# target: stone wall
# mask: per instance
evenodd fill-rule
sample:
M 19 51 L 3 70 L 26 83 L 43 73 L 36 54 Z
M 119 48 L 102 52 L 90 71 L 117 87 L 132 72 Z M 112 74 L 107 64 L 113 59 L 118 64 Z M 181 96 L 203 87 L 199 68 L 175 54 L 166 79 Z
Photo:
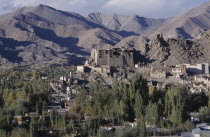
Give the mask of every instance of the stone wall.
M 143 66 L 136 66 L 135 68 L 137 73 L 144 74 L 150 74 L 152 67 L 150 66 L 145 66 L 147 65 Z
M 151 72 L 150 75 L 151 77 L 156 78 L 166 78 L 167 76 L 167 75 L 166 71 L 154 71 L 156 72 Z

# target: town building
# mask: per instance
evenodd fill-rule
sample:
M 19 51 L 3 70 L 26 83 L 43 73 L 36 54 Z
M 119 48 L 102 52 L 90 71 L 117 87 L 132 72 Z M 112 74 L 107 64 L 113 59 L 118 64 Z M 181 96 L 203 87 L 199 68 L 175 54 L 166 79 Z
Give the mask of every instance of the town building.
M 92 49 L 90 59 L 87 60 L 83 66 L 77 66 L 77 72 L 96 72 L 105 76 L 106 76 L 114 72 L 115 69 L 112 68 L 125 68 L 129 69 L 134 70 L 134 62 L 133 49 L 129 48 L 125 48 L 121 47 L 122 48 L 117 48 L 99 49 L 95 49 L 97 48 Z
M 195 82 L 203 83 L 210 87 L 210 77 L 209 76 L 197 75 L 199 76 L 195 76 Z
M 86 66 L 77 66 L 77 71 L 80 72 L 89 72 L 90 71 L 88 67 Z
M 134 67 L 134 63 L 133 52 L 131 49 L 120 47 L 122 48 L 118 48 L 102 49 L 93 49 L 91 52 L 91 59 L 89 61 L 95 65 L 102 66 L 119 67 Z
M 199 74 L 209 74 L 209 64 L 207 63 L 203 63 L 201 64 L 197 64 L 193 65 L 189 64 L 184 64 L 186 67 L 188 73 Z
M 209 126 L 205 123 L 201 123 L 203 124 L 197 124 L 195 129 L 192 130 L 192 132 L 182 132 L 181 135 L 183 137 L 209 137 L 210 135 L 210 126 Z
M 174 68 L 172 68 L 172 74 L 179 74 L 180 75 L 188 73 L 187 72 L 186 65 L 178 65 Z
M 150 73 L 150 77 L 154 78 L 158 78 L 163 79 L 167 78 L 167 72 L 165 71 L 155 71 Z
M 135 70 L 137 73 L 144 74 L 150 74 L 151 70 L 152 72 L 152 67 L 150 65 L 138 63 L 139 64 L 135 64 Z
M 92 70 L 90 71 L 100 72 L 98 73 L 103 73 L 108 74 L 106 73 L 111 73 L 111 67 L 109 66 L 90 66 L 88 67 Z

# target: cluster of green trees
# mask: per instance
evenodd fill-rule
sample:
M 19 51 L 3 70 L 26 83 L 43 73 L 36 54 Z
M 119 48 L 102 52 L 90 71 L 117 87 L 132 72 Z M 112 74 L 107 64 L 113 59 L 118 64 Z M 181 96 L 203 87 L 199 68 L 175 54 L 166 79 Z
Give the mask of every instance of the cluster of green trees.
M 70 115 L 64 116 L 60 116 L 54 108 L 50 113 L 50 116 L 35 116 L 31 118 L 30 127 L 25 129 L 29 129 L 28 133 L 30 137 L 45 137 L 49 135 L 48 133 L 42 131 L 55 131 L 54 135 L 54 137 L 61 137 L 69 135 L 70 136 L 74 135 L 75 136 L 80 136 L 85 137 L 91 135 L 97 135 L 98 131 L 100 127 L 101 120 L 99 119 L 94 119 L 82 120 L 78 117 L 77 117 Z M 58 131 L 60 132 L 56 132 L 56 131 Z
M 108 132 L 104 130 L 99 130 L 97 136 L 98 137 L 135 137 L 139 136 L 139 129 L 137 128 L 126 128 L 126 129 L 115 131 L 116 132 L 110 131 Z
M 87 115 L 91 118 L 99 118 L 106 119 L 107 123 L 112 123 L 116 125 L 122 125 L 126 122 L 132 122 L 136 121 L 138 125 L 138 135 L 143 137 L 147 135 L 146 129 L 146 125 L 159 128 L 174 128 L 180 126 L 186 122 L 189 118 L 189 112 L 196 112 L 202 106 L 206 106 L 208 103 L 208 97 L 202 93 L 197 95 L 191 93 L 183 86 L 167 85 L 165 89 L 158 89 L 154 87 L 148 87 L 147 82 L 143 77 L 137 76 L 129 85 L 119 82 L 115 82 L 114 87 L 109 87 L 103 86 L 102 82 L 99 81 L 91 85 L 90 91 L 83 88 L 77 96 L 76 107 L 72 109 L 72 113 L 77 113 Z M 192 107 L 192 104 L 196 104 L 196 107 Z
M 10 135 L 16 137 L 16 136 L 12 135 L 17 133 L 15 132 L 20 132 L 20 134 L 18 137 L 22 135 L 22 133 L 28 132 L 27 129 L 20 128 L 16 128 L 17 126 L 13 120 L 14 120 L 14 116 L 19 115 L 24 115 L 24 113 L 32 112 L 36 112 L 42 114 L 46 113 L 46 107 L 47 103 L 51 98 L 52 89 L 51 89 L 49 80 L 41 80 L 40 77 L 40 73 L 38 72 L 31 72 L 11 71 L 7 71 L 5 72 L 0 74 L 0 129 L 2 130 L 1 134 L 5 134 Z
M 4 109 L 5 107 L 7 111 L 12 111 L 14 114 L 19 115 L 24 113 L 25 112 L 32 112 L 36 110 L 36 106 L 42 107 L 42 104 L 46 104 L 51 97 L 50 92 L 51 94 L 52 90 L 49 84 L 49 81 L 36 79 L 29 81 L 19 78 L 11 76 L 7 77 L 5 77 L 1 79 L 0 88 L 0 95 L 2 104 L 1 104 Z
M 0 136 L 7 135 L 7 137 L 15 137 L 24 136 L 21 134 L 25 134 L 25 136 L 36 137 L 38 133 L 40 137 L 39 131 L 46 130 L 61 130 L 65 132 L 61 134 L 63 134 L 71 131 L 69 127 L 74 127 L 74 120 L 68 120 L 72 118 L 60 116 L 54 111 L 52 113 L 49 118 L 46 111 L 48 102 L 52 99 L 52 89 L 50 85 L 51 81 L 59 79 L 60 76 L 67 76 L 70 71 L 75 71 L 75 67 L 46 67 L 44 68 L 18 68 L 5 70 L 0 73 Z M 36 116 L 32 117 L 30 124 L 25 122 L 20 128 L 17 124 L 17 120 L 16 123 L 14 116 L 22 115 L 29 112 L 36 112 Z M 42 79 L 42 76 L 47 76 L 47 79 Z M 71 121 L 71 125 L 67 124 Z M 18 136 L 14 136 L 15 133 Z M 42 117 L 38 116 L 42 115 Z
M 0 136 L 3 137 L 29 137 L 29 132 L 24 128 L 16 128 L 12 130 L 11 135 L 8 135 L 6 131 L 2 130 L 0 130 Z
M 209 121 L 210 110 L 208 106 L 208 97 L 204 93 L 194 94 L 190 93 L 184 86 L 167 85 L 165 89 L 158 89 L 154 87 L 148 87 L 147 82 L 142 76 L 136 76 L 130 84 L 126 84 L 121 82 L 116 82 L 113 86 L 109 87 L 105 86 L 99 81 L 92 83 L 89 90 L 82 88 L 76 98 L 76 106 L 71 109 L 71 115 L 61 116 L 54 110 L 47 117 L 46 108 L 48 103 L 51 99 L 52 90 L 50 85 L 50 81 L 54 80 L 60 75 L 66 75 L 70 72 L 61 67 L 59 69 L 53 70 L 47 69 L 43 71 L 9 71 L 0 74 L 0 136 L 5 137 L 14 137 L 25 136 L 27 137 L 48 136 L 41 132 L 47 130 L 61 131 L 56 136 L 66 136 L 79 135 L 84 137 L 87 136 L 97 136 L 101 137 L 105 136 L 109 137 L 139 136 L 144 137 L 150 134 L 150 133 L 146 131 L 146 125 L 159 128 L 173 128 L 178 127 L 181 129 L 185 130 L 184 125 L 189 118 L 189 112 L 196 112 L 200 110 L 200 118 L 204 121 Z M 137 122 L 137 128 L 128 128 L 118 131 L 112 131 L 108 132 L 100 129 L 101 126 L 110 124 L 119 125 L 124 125 L 128 122 Z M 22 115 L 26 112 L 36 112 L 35 116 L 31 118 L 30 124 L 25 123 L 20 127 L 13 122 L 15 115 Z M 41 77 L 43 74 L 48 76 L 48 80 L 42 80 Z M 61 70 L 58 75 L 56 70 Z M 187 121 L 188 126 L 191 125 Z M 50 73 L 51 70 L 54 73 Z M 84 116 L 86 119 L 82 119 Z
M 203 106 L 199 109 L 199 113 L 198 117 L 202 122 L 206 122 L 209 123 L 210 121 L 210 94 L 209 92 L 209 97 L 208 106 Z

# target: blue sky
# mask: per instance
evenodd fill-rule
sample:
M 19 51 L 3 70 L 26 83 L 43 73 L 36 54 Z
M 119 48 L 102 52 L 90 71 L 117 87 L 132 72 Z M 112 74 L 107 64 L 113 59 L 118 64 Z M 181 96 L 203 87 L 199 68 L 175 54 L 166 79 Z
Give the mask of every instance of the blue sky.
M 185 11 L 198 6 L 210 0 L 0 0 L 1 1 L 0 10 L 0 14 L 8 13 L 9 12 L 15 9 L 25 6 L 32 6 L 42 4 L 48 5 L 61 10 L 77 12 L 83 15 L 87 15 L 87 14 L 92 12 L 111 13 L 115 13 L 125 15 L 138 15 L 147 17 L 158 18 L 165 18 L 175 16 Z

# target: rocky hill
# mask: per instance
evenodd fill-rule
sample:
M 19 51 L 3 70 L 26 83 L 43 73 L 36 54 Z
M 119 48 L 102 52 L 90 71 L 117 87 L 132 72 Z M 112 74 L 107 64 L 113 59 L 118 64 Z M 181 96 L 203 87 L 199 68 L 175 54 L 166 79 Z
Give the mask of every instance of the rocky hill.
M 116 14 L 112 14 L 92 13 L 87 16 L 93 21 L 103 26 L 112 30 L 118 31 L 122 31 L 130 32 L 130 34 L 137 34 L 151 38 L 155 38 L 157 34 L 163 34 L 164 38 L 177 38 L 192 39 L 196 37 L 201 33 L 206 31 L 210 29 L 210 2 L 207 2 L 202 5 L 190 10 L 183 13 L 178 16 L 167 19 L 153 19 L 149 18 L 141 17 L 137 15 L 131 16 L 124 16 Z
M 155 65 L 175 65 L 185 63 L 189 63 L 193 64 L 197 63 L 201 63 L 205 62 L 210 63 L 210 30 L 201 34 L 196 38 L 192 40 L 188 40 L 180 38 L 174 39 L 176 38 L 170 38 L 166 39 L 165 40 L 161 34 L 157 35 L 156 38 L 152 39 L 151 40 L 145 37 L 136 36 L 134 37 L 129 37 L 125 39 L 124 39 L 115 46 L 132 47 L 133 47 L 138 50 L 141 56 L 140 55 L 139 61 L 152 63 Z
M 191 10 L 181 14 L 181 15 L 174 17 L 168 20 L 161 26 L 151 34 L 148 36 L 154 38 L 156 35 L 160 33 L 164 35 L 165 38 L 178 38 L 191 39 L 196 37 L 201 33 L 206 31 L 210 29 L 210 2 L 207 2 L 202 5 L 196 8 L 192 9 Z
M 85 57 L 89 56 L 91 50 L 93 46 L 107 46 L 114 45 L 120 41 L 124 37 L 119 34 L 91 21 L 80 15 L 75 13 L 69 12 L 60 11 L 50 7 L 44 5 L 40 5 L 35 7 L 24 7 L 8 14 L 4 15 L 0 17 L 0 34 L 1 52 L 0 54 L 2 59 L 0 62 L 2 66 L 9 63 L 11 64 L 15 63 L 19 63 L 21 65 L 28 65 L 40 63 L 75 63 L 79 62 L 84 61 Z
M 85 59 L 89 57 L 92 47 L 123 46 L 135 47 L 139 51 L 141 55 L 139 60 L 147 61 L 156 64 L 170 64 L 210 62 L 209 56 L 210 50 L 209 52 L 210 35 L 209 31 L 205 32 L 206 30 L 210 29 L 210 1 L 199 7 L 186 12 L 176 17 L 168 19 L 153 19 L 137 16 L 123 16 L 115 14 L 109 15 L 98 13 L 92 13 L 87 17 L 85 17 L 73 12 L 67 12 L 55 9 L 45 5 L 41 5 L 33 7 L 24 7 L 7 14 L 0 16 L 0 67 L 17 64 L 21 65 L 46 64 L 80 64 L 84 63 Z M 160 35 L 156 37 L 160 32 L 164 36 Z
M 116 14 L 108 14 L 96 13 L 92 13 L 87 16 L 91 19 L 91 20 L 99 24 L 100 24 L 109 29 L 122 32 L 129 32 L 134 35 L 136 34 L 141 35 L 146 35 L 153 32 L 155 30 L 159 27 L 165 22 L 168 20 L 166 19 L 153 19 L 149 18 L 141 17 L 137 15 L 129 16 L 124 16 Z

